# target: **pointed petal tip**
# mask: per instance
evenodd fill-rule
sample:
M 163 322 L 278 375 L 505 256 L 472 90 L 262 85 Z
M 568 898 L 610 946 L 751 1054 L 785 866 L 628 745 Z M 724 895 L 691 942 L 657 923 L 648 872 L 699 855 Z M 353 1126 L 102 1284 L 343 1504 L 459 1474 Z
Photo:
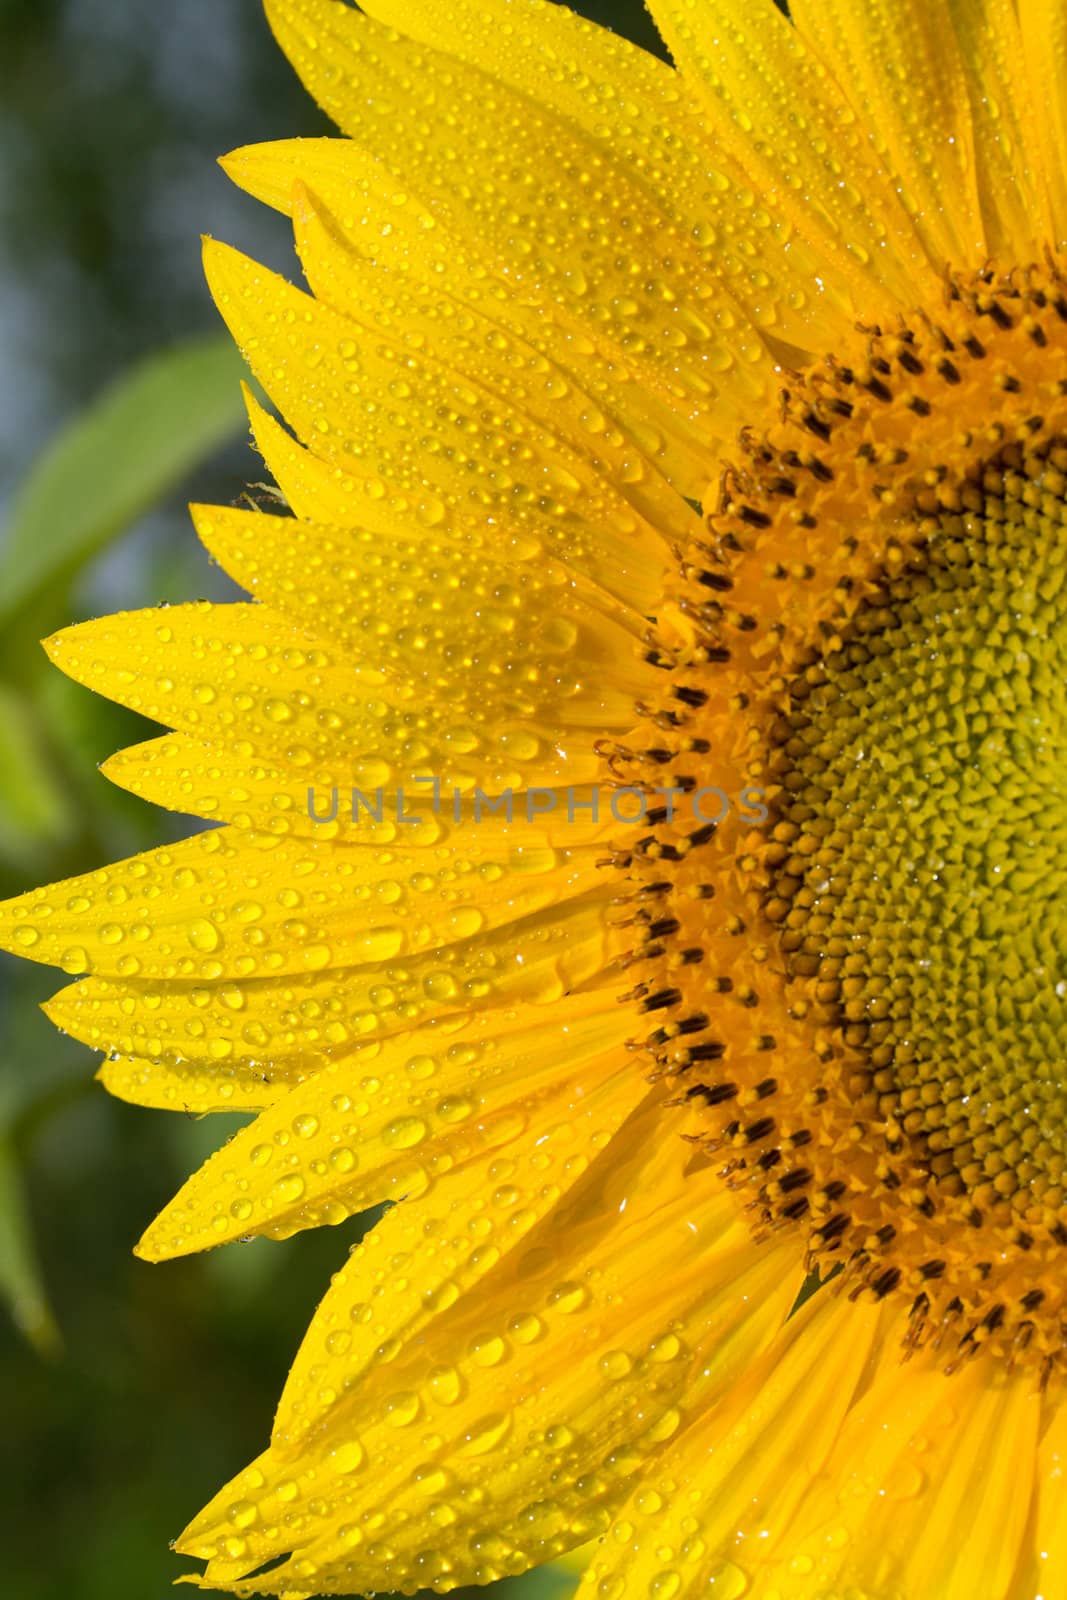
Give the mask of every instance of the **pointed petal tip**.
M 320 208 L 316 205 L 315 198 L 305 181 L 295 176 L 292 183 L 292 212 L 294 223 L 308 224 L 319 216 Z
M 104 778 L 120 787 L 125 787 L 117 775 L 121 767 L 122 759 L 129 751 L 124 749 L 115 752 L 98 764 L 97 770 Z M 130 746 L 129 750 L 137 747 Z
M 51 662 L 58 665 L 58 660 L 63 648 L 64 638 L 69 629 L 63 628 L 40 640 L 41 647 Z
M 184 1184 L 178 1195 L 168 1202 L 146 1227 L 132 1249 L 132 1254 L 140 1261 L 153 1265 L 179 1259 L 211 1248 L 213 1241 L 183 1235 L 182 1227 L 180 1197 L 186 1188 Z
M 180 1575 L 172 1580 L 173 1586 L 190 1586 L 202 1591 L 209 1590 L 214 1593 L 255 1593 L 245 1589 L 238 1590 L 231 1585 L 225 1584 L 220 1579 L 210 1580 L 206 1573 L 187 1572 Z M 180 1545 L 176 1544 L 172 1547 L 175 1553 L 195 1559 L 207 1560 L 207 1557 L 198 1557 L 195 1551 L 183 1550 Z
M 33 949 L 25 947 L 19 937 L 21 920 L 16 909 L 25 904 L 26 896 L 19 896 L 0 903 L 0 950 L 33 960 Z
M 58 967 L 72 975 L 88 971 L 90 959 L 87 952 L 72 941 L 69 947 L 64 948 L 47 934 L 48 920 L 51 910 L 49 897 L 63 885 L 59 884 L 31 889 L 0 903 L 0 950 L 43 966 Z M 52 1000 L 41 1002 L 41 1008 L 51 1021 L 55 1022 L 49 1010 Z
M 223 259 L 228 251 L 232 251 L 232 247 L 226 245 L 205 232 L 201 237 L 202 258 L 206 272 L 210 273 L 211 268 Z
M 248 152 L 255 149 L 255 145 L 246 145 L 237 147 L 216 158 L 217 164 L 231 180 L 240 183 L 236 175 L 242 171 L 247 164 Z

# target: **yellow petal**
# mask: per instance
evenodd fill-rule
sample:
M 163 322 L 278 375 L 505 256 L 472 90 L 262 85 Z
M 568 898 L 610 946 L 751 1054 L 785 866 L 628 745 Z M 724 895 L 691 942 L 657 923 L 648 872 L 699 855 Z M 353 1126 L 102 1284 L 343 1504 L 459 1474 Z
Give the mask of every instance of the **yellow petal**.
M 429 701 L 417 683 L 388 680 L 378 668 L 353 659 L 343 646 L 271 607 L 254 604 L 193 604 L 112 616 L 70 627 L 46 642 L 50 657 L 72 678 L 150 718 L 219 747 L 230 747 L 288 773 L 287 791 L 302 806 L 309 784 L 412 789 L 414 777 L 433 774 L 447 784 L 479 784 L 487 791 L 593 781 L 599 768 L 589 730 L 627 732 L 637 721 L 632 695 L 616 689 L 606 673 L 597 682 L 562 673 L 525 680 L 495 706 L 471 666 L 469 677 L 457 669 L 448 692 Z M 563 706 L 573 703 L 577 728 L 568 734 Z M 455 596 L 456 611 L 462 612 L 463 597 Z
M 1035 1484 L 1037 1504 L 1037 1512 L 1033 1554 L 1020 1577 L 1020 1585 L 1029 1584 L 1022 1592 L 1050 1596 L 1067 1593 L 1067 1408 L 1060 1402 L 1049 1405 L 1050 1413 L 1039 1451 Z
M 620 698 L 623 721 L 637 720 L 632 701 L 655 693 L 657 673 L 644 659 L 646 622 L 550 559 L 536 543 L 495 530 L 473 531 L 465 543 L 423 530 L 398 537 L 376 529 L 352 529 L 240 510 L 205 506 L 192 508 L 198 533 L 213 556 L 235 580 L 261 600 L 344 645 L 348 657 L 402 682 L 416 682 L 426 694 L 446 694 L 458 710 L 473 695 L 503 721 L 540 711 L 538 682 L 569 677 L 573 687 L 552 712 L 561 727 L 571 722 L 599 728 L 609 721 L 602 682 L 609 677 Z
M 612 1508 L 641 1471 L 652 1469 L 682 1422 L 682 1408 L 713 1401 L 784 1316 L 799 1264 L 791 1250 L 755 1251 L 724 1195 L 692 1189 L 682 1142 L 657 1138 L 658 1106 L 653 1102 L 633 1117 L 563 1195 L 559 1208 L 510 1247 L 506 1225 L 477 1226 L 499 1177 L 451 1208 L 448 1179 L 434 1192 L 432 1212 L 402 1204 L 385 1219 L 394 1231 L 376 1255 L 352 1258 L 336 1281 L 293 1371 L 292 1392 L 320 1421 L 297 1447 L 287 1430 L 268 1455 L 231 1484 L 184 1536 L 182 1547 L 211 1561 L 205 1581 L 253 1594 L 262 1582 L 242 1574 L 290 1549 L 295 1555 L 267 1581 L 330 1591 L 388 1587 L 409 1593 L 437 1579 L 483 1582 L 574 1547 L 605 1527 Z M 490 1255 L 471 1264 L 477 1291 L 431 1305 L 429 1320 L 402 1280 L 409 1254 L 471 1257 L 483 1247 Z M 515 1154 L 514 1187 L 538 1195 L 537 1149 L 524 1144 Z M 584 1153 L 558 1124 L 547 1141 L 550 1177 L 565 1152 Z M 363 1353 L 363 1379 L 347 1391 L 335 1387 L 349 1372 L 345 1336 Z M 307 1414 L 286 1410 L 283 1417 L 306 1426 Z
M 335 464 L 367 474 L 379 473 L 408 494 L 428 487 L 459 515 L 474 512 L 535 529 L 554 555 L 588 573 L 612 592 L 651 607 L 660 591 L 668 552 L 659 533 L 599 476 L 592 460 L 470 379 L 454 374 L 428 354 L 419 355 L 381 337 L 370 338 L 356 325 L 236 252 L 207 241 L 205 267 L 220 312 L 269 395 L 301 437 Z
M 1052 237 L 1048 196 L 1034 104 L 1028 84 L 1019 19 L 1014 0 L 948 0 L 967 78 L 975 141 L 978 186 L 989 251 L 1006 270 L 1022 261 L 1040 259 L 1044 242 Z
M 469 378 L 526 418 L 533 419 L 596 464 L 597 472 L 655 528 L 679 537 L 696 530 L 696 519 L 677 491 L 670 488 L 656 458 L 662 454 L 662 440 L 650 424 L 629 426 L 625 405 L 610 391 L 593 396 L 549 353 L 502 327 L 477 307 L 464 304 L 437 284 L 424 284 L 361 256 L 346 239 L 340 223 L 303 184 L 297 184 L 292 203 L 297 245 L 307 281 L 316 297 L 359 326 L 361 340 L 386 340 L 417 355 L 427 350 L 458 379 Z M 707 477 L 706 451 L 691 453 L 686 472 L 690 480 L 696 471 Z
M 757 210 L 745 161 L 735 162 L 705 121 L 687 83 L 647 51 L 559 6 L 545 6 L 537 0 L 372 0 L 362 9 L 412 37 L 463 58 L 577 125 L 651 190 L 658 205 L 681 225 L 699 248 L 704 272 L 722 282 L 755 326 L 801 347 L 821 348 L 844 309 L 834 288 L 813 295 L 815 280 L 827 281 L 826 262 L 789 229 L 780 196 L 762 189 Z M 752 143 L 742 146 L 741 156 L 753 155 Z
M 815 1483 L 787 1531 L 780 1561 L 759 1568 L 767 1587 L 787 1600 L 806 1600 L 814 1593 L 856 1592 L 878 1595 L 982 1596 L 982 1600 L 1020 1600 L 1024 1591 L 1016 1586 L 1023 1537 L 1029 1521 L 1043 1399 L 1030 1374 L 1005 1374 L 996 1363 L 980 1359 L 948 1378 L 940 1368 L 944 1360 L 928 1352 L 904 1365 L 897 1345 L 887 1341 L 874 1383 L 851 1411 L 821 1479 Z
M 573 785 L 560 790 L 518 789 L 512 794 L 511 821 L 507 820 L 507 792 L 491 787 L 481 796 L 468 785 L 462 793 L 454 786 L 455 768 L 440 776 L 435 805 L 432 777 L 399 793 L 390 789 L 351 792 L 336 775 L 303 774 L 296 780 L 293 770 L 264 762 L 241 746 L 206 745 L 187 735 L 169 734 L 115 754 L 100 769 L 112 782 L 150 802 L 184 814 L 232 823 L 244 830 L 378 847 L 460 848 L 472 828 L 485 845 L 504 850 L 573 847 L 610 840 L 620 829 L 601 786 Z M 336 816 L 331 819 L 334 786 L 337 790 Z
M 800 30 L 831 69 L 886 168 L 935 268 L 947 261 L 958 267 L 983 265 L 987 251 L 975 172 L 974 145 L 965 73 L 946 0 L 794 0 L 790 9 Z
M 248 1064 L 164 1063 L 129 1057 L 115 1057 L 104 1062 L 97 1073 L 98 1080 L 115 1097 L 136 1105 L 197 1115 L 229 1111 L 259 1111 L 285 1097 L 301 1075 L 299 1071 L 288 1076 L 283 1072 Z
M 407 1034 L 328 1067 L 229 1141 L 184 1187 L 145 1233 L 137 1253 L 154 1260 L 199 1250 L 254 1233 L 282 1239 L 304 1228 L 336 1222 L 383 1200 L 419 1200 L 451 1173 L 525 1138 L 532 1144 L 561 1117 L 573 1118 L 576 1129 L 588 1120 L 590 1138 L 606 1109 L 617 1106 L 619 1122 L 647 1090 L 624 1044 L 633 1022 L 609 995 L 573 998 L 554 1008 L 551 1022 L 536 1013 L 483 1013 L 450 1027 Z M 412 1293 L 428 1295 L 432 1286 L 429 1262 L 412 1281 Z
M 622 1592 L 695 1596 L 720 1591 L 738 1596 L 748 1591 L 757 1554 L 779 1533 L 812 1480 L 822 1471 L 877 1336 L 881 1315 L 877 1307 L 859 1307 L 824 1293 L 815 1295 L 788 1323 L 719 1406 L 699 1414 L 673 1444 L 656 1479 L 639 1486 L 619 1514 L 614 1527 L 589 1566 L 578 1593 L 580 1600 Z
M 363 1040 L 385 1037 L 444 1015 L 522 1001 L 545 1005 L 600 979 L 621 941 L 611 925 L 612 900 L 607 889 L 507 925 L 491 941 L 478 936 L 401 961 L 335 969 L 296 978 L 240 978 L 227 984 L 163 983 L 151 986 L 90 977 L 61 991 L 44 1008 L 55 1024 L 96 1049 L 171 1063 L 232 1061 L 290 1069 L 301 1062 L 322 1064 Z
M 1052 211 L 1053 244 L 1062 249 L 1067 245 L 1067 14 L 1061 0 L 1019 0 L 1019 11 L 1024 42 L 1027 83 L 1036 122 L 1037 148 L 1043 163 Z
M 561 1080 L 524 1104 L 517 1101 L 509 1119 L 517 1136 L 501 1138 L 453 1170 L 416 1185 L 414 1193 L 389 1209 L 336 1274 L 296 1357 L 277 1411 L 271 1445 L 283 1457 L 314 1450 L 325 1435 L 346 1437 L 373 1413 L 373 1391 L 405 1367 L 454 1362 L 460 1377 L 477 1367 L 500 1368 L 485 1380 L 494 1390 L 440 1395 L 445 1406 L 468 1398 L 473 1408 L 506 1400 L 507 1358 L 543 1341 L 549 1328 L 541 1302 L 557 1312 L 557 1328 L 564 1339 L 578 1331 L 563 1319 L 576 1317 L 587 1332 L 591 1302 L 581 1249 L 564 1249 L 545 1260 L 546 1231 L 573 1221 L 588 1201 L 588 1171 L 608 1149 L 624 1124 L 644 1106 L 643 1127 L 649 1127 L 649 1088 L 623 1051 L 616 1049 L 582 1063 L 579 1077 L 569 1085 Z M 471 1330 L 496 1323 L 504 1336 L 491 1345 Z M 632 1127 L 614 1148 L 616 1156 L 632 1153 Z M 533 1355 L 551 1364 L 551 1351 L 538 1349 Z M 513 1289 L 510 1305 L 501 1293 L 504 1283 Z M 527 1124 L 525 1139 L 517 1131 L 519 1115 Z M 532 1304 L 535 1308 L 528 1322 L 521 1311 Z M 403 1270 L 418 1262 L 418 1273 Z
M 761 205 L 765 200 L 788 216 L 801 238 L 820 251 L 825 263 L 806 274 L 812 320 L 822 330 L 823 346 L 832 343 L 834 328 L 828 325 L 821 300 L 843 297 L 852 310 L 874 318 L 901 302 L 910 306 L 917 297 L 928 265 L 915 232 L 893 196 L 836 83 L 771 0 L 712 0 L 697 8 L 683 0 L 653 0 L 650 7 L 685 81 L 699 98 L 718 141 L 747 169 Z
M 500 849 L 500 837 L 472 825 L 453 846 L 429 850 L 400 844 L 386 850 L 220 828 L 24 895 L 0 906 L 0 946 L 72 971 L 71 951 L 81 951 L 80 970 L 141 981 L 223 982 L 231 979 L 291 975 L 393 960 L 484 933 L 550 906 L 559 906 L 598 884 L 603 847 L 595 844 L 554 850 L 535 845 Z
M 246 829 L 307 837 L 336 836 L 343 824 L 314 822 L 309 810 L 325 815 L 330 805 L 325 798 L 320 808 L 316 785 L 304 785 L 303 797 L 294 789 L 292 769 L 286 770 L 283 756 L 272 764 L 243 749 L 206 744 L 192 735 L 170 733 L 116 753 L 102 764 L 101 771 L 111 782 L 146 801 L 192 817 L 229 822 Z M 399 835 L 399 826 L 390 820 L 366 836 L 373 842 L 389 843 Z M 341 820 L 352 813 L 339 803 Z M 383 805 L 383 819 L 396 811 Z M 310 808 L 307 799 L 307 787 L 314 793 Z
M 439 528 L 447 514 L 441 497 L 425 489 L 405 494 L 380 476 L 357 471 L 357 463 L 334 465 L 300 444 L 256 399 L 247 383 L 243 388 L 254 439 L 284 499 L 296 517 L 319 522 L 379 530 L 388 533 L 413 535 L 423 528 Z
M 770 376 L 771 361 L 758 338 L 744 338 L 745 318 L 729 289 L 716 284 L 711 260 L 613 153 L 529 98 L 454 58 L 392 35 L 363 15 L 328 0 L 271 0 L 266 9 L 276 35 L 308 88 L 332 118 L 391 175 L 399 209 L 412 194 L 442 228 L 477 247 L 478 256 L 507 277 L 516 293 L 542 295 L 610 340 L 627 362 L 645 372 L 647 383 L 714 416 L 717 395 L 728 409 L 738 399 L 737 380 L 749 359 Z M 447 139 L 426 139 L 424 116 L 429 101 L 448 106 Z M 344 215 L 315 180 L 308 183 L 338 215 Z M 732 317 L 727 327 L 718 325 L 719 313 Z M 695 283 L 701 304 L 693 306 Z
M 641 363 L 640 345 L 623 351 L 596 321 L 582 320 L 574 309 L 550 298 L 530 284 L 517 296 L 502 262 L 486 266 L 475 231 L 465 240 L 449 230 L 433 212 L 419 208 L 408 189 L 399 190 L 387 171 L 350 141 L 334 138 L 279 141 L 237 149 L 222 163 L 229 176 L 246 191 L 290 216 L 296 214 L 300 192 L 313 191 L 346 245 L 370 268 L 412 285 L 412 294 L 440 293 L 446 281 L 449 295 L 465 310 L 474 310 L 550 357 L 576 387 L 593 390 L 608 419 L 616 416 L 681 493 L 699 499 L 707 476 L 706 460 L 715 438 L 732 439 L 736 425 L 724 399 L 728 388 L 736 403 L 750 409 L 768 395 L 773 378 L 762 343 L 738 334 L 738 351 L 747 357 L 719 376 L 724 388 L 708 414 L 678 387 L 667 389 Z M 423 497 L 441 520 L 445 503 L 423 490 Z M 348 472 L 356 471 L 359 463 L 345 462 Z M 337 516 L 312 508 L 311 515 Z

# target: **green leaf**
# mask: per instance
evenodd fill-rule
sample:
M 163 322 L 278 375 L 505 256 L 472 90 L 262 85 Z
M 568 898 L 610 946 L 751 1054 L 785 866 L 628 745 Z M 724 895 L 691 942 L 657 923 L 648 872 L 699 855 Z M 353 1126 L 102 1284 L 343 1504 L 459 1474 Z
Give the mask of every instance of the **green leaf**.
M 0 1134 L 0 1295 L 7 1304 L 17 1328 L 42 1355 L 56 1354 L 60 1343 L 59 1334 L 45 1294 L 27 1219 L 22 1181 L 13 1144 L 8 1136 Z
M 150 357 L 115 382 L 67 427 L 38 458 L 17 495 L 0 558 L 0 624 L 14 614 L 59 573 L 68 574 L 165 496 L 197 463 L 239 432 L 246 418 L 239 383 L 246 374 L 240 356 L 226 336 L 192 339 Z
M 46 848 L 62 843 L 74 833 L 76 825 L 75 810 L 48 755 L 38 718 L 30 701 L 0 682 L 0 858 L 25 870 L 35 868 L 38 855 Z
M 464 1592 L 471 1596 L 493 1596 L 497 1600 L 571 1600 L 580 1582 L 581 1574 L 590 1552 L 586 1551 L 584 1560 L 569 1556 L 532 1569 L 519 1576 L 500 1580 L 486 1589 L 469 1589 Z

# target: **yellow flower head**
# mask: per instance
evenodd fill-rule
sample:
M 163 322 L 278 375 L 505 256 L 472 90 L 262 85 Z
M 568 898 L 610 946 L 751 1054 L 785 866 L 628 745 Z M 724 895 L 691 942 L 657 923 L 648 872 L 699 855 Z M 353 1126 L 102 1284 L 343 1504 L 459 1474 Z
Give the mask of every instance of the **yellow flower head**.
M 1034 1600 L 1067 1594 L 1067 1149 L 1064 717 L 1067 604 L 1067 9 L 1062 0 L 793 0 L 789 21 L 767 0 L 652 0 L 676 70 L 541 0 L 266 0 L 277 39 L 347 137 L 248 147 L 224 163 L 237 183 L 291 215 L 308 293 L 211 242 L 206 265 L 217 304 L 288 429 L 249 398 L 254 437 L 292 514 L 198 508 L 201 538 L 253 601 L 137 613 L 73 627 L 49 644 L 64 671 L 174 730 L 108 763 L 119 785 L 224 826 L 9 904 L 0 925 L 10 947 L 83 976 L 50 1004 L 56 1023 L 108 1054 L 100 1076 L 120 1096 L 158 1107 L 259 1113 L 184 1189 L 139 1245 L 152 1260 L 254 1234 L 282 1236 L 395 1200 L 333 1281 L 290 1372 L 269 1448 L 195 1520 L 179 1547 L 209 1563 L 202 1583 L 246 1596 L 438 1590 L 515 1573 L 597 1539 L 582 1596 L 606 1600 Z

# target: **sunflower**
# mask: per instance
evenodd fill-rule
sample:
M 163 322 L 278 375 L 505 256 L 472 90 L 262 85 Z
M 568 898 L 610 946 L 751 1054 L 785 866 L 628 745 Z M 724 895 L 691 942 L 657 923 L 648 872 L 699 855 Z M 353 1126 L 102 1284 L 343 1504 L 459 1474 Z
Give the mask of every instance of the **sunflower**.
M 219 827 L 8 904 L 1 923 L 8 946 L 78 976 L 47 1008 L 57 1025 L 106 1053 L 102 1081 L 120 1097 L 165 1109 L 256 1113 L 149 1228 L 138 1249 L 151 1261 L 257 1234 L 279 1238 L 389 1202 L 332 1282 L 288 1376 L 269 1449 L 221 1492 L 179 1541 L 208 1567 L 194 1582 L 242 1595 L 441 1590 L 513 1574 L 596 1539 L 582 1600 L 1030 1600 L 1067 1594 L 1067 1138 L 1064 734 L 1067 700 L 1067 10 L 1061 0 L 791 0 L 652 0 L 674 67 L 541 0 L 266 0 L 277 40 L 345 136 L 244 148 L 223 163 L 240 186 L 291 216 L 309 293 L 210 241 L 206 269 L 217 304 L 284 425 L 249 395 L 252 428 L 284 509 L 194 509 L 203 543 L 253 599 L 150 610 L 70 627 L 47 646 L 67 674 L 172 729 L 106 764 L 116 784 Z

